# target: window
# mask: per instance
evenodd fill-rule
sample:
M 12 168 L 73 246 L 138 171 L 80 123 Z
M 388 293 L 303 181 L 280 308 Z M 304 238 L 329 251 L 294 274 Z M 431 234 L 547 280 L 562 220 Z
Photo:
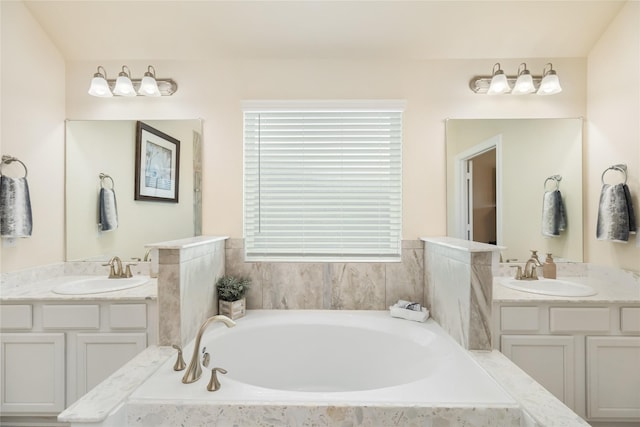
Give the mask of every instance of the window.
M 279 103 L 276 109 L 272 103 L 248 102 L 244 104 L 244 211 L 245 253 L 247 261 L 399 261 L 401 249 L 401 182 L 402 102 L 375 102 L 375 107 L 362 102 L 304 105 L 300 103 Z

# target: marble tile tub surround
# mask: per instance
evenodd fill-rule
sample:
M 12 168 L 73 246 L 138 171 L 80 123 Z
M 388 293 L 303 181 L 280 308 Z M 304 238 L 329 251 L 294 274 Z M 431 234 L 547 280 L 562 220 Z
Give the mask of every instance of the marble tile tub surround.
M 418 240 L 406 240 L 402 242 L 402 261 L 394 263 L 290 263 L 244 262 L 244 239 L 228 239 L 226 243 L 226 274 L 251 277 L 253 285 L 247 295 L 247 309 L 347 309 L 384 310 L 401 299 L 416 301 L 424 304 L 424 292 L 423 243 Z
M 523 412 L 503 408 L 497 411 L 486 408 L 415 408 L 369 408 L 325 406 L 301 407 L 278 405 L 251 405 L 250 401 L 245 406 L 212 405 L 205 402 L 196 402 L 186 411 L 179 401 L 166 402 L 153 399 L 134 402 L 128 399 L 131 393 L 168 360 L 175 360 L 175 350 L 167 347 L 150 346 L 106 380 L 97 386 L 60 414 L 59 421 L 70 423 L 74 426 L 119 427 L 125 425 L 157 426 L 164 425 L 179 425 L 173 422 L 179 416 L 189 416 L 190 425 L 214 425 L 213 420 L 230 421 L 219 425 L 328 425 L 362 426 L 388 425 L 448 427 L 491 425 L 529 427 L 552 426 L 580 427 L 589 425 L 498 351 L 473 351 L 469 353 L 519 404 Z M 460 424 L 462 419 L 474 421 L 467 424 Z M 175 378 L 178 385 L 180 377 L 179 373 Z M 522 416 L 521 422 L 517 422 L 518 416 Z
M 198 329 L 205 319 L 217 313 L 217 295 L 215 291 L 215 282 L 225 274 L 225 241 L 228 237 L 204 236 L 190 238 L 148 245 L 145 246 L 158 251 L 158 277 L 159 345 L 171 345 L 176 344 L 184 346 L 195 337 Z
M 475 350 L 491 350 L 491 317 L 493 273 L 497 266 L 498 247 L 491 245 L 449 237 L 435 237 L 433 238 L 423 238 L 424 244 L 425 298 L 432 317 L 459 343 L 466 349 Z

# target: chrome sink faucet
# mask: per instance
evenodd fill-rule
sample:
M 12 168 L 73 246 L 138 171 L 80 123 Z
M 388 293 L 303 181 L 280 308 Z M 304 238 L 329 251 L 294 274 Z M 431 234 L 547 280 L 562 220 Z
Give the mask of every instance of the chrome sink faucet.
M 516 277 L 516 279 L 523 280 L 538 280 L 536 268 L 542 266 L 542 264 L 539 259 L 536 250 L 531 250 L 531 255 L 529 259 L 524 266 L 524 270 L 520 278 Z
M 112 279 L 117 278 L 129 278 L 133 276 L 131 270 L 131 266 L 136 264 L 127 264 L 123 272 L 123 265 L 121 260 L 118 256 L 114 256 L 107 264 L 103 264 L 103 266 L 110 266 L 109 274 L 108 278 Z
M 109 274 L 108 278 L 118 278 L 122 277 L 122 263 L 121 259 L 117 256 L 115 256 L 111 258 L 111 259 L 107 264 L 103 264 L 103 266 L 109 266 L 110 268 Z
M 233 327 L 237 324 L 225 315 L 214 315 L 203 322 L 196 336 L 195 340 L 193 353 L 190 362 L 182 379 L 182 382 L 186 384 L 195 382 L 202 376 L 202 370 L 200 366 L 199 354 L 200 352 L 200 344 L 202 336 L 209 325 L 216 322 L 223 322 L 228 328 Z

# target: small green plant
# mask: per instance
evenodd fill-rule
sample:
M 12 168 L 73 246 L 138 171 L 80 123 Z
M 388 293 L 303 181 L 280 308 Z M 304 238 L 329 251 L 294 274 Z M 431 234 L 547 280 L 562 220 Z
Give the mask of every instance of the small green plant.
M 217 293 L 220 300 L 232 302 L 243 298 L 251 285 L 251 281 L 249 278 L 230 276 L 223 276 L 218 280 L 216 285 L 217 289 Z

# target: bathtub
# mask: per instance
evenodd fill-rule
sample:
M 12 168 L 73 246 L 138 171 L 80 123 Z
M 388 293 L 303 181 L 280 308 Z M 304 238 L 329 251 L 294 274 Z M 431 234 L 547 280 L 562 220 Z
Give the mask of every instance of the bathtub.
M 134 425 L 357 425 L 435 425 L 465 426 L 520 426 L 521 412 L 515 400 L 504 390 L 454 341 L 432 320 L 420 323 L 390 317 L 388 311 L 302 311 L 250 310 L 244 318 L 238 319 L 236 328 L 227 328 L 219 322 L 210 326 L 203 336 L 202 345 L 211 356 L 210 368 L 222 367 L 229 373 L 217 376 L 223 386 L 217 392 L 207 392 L 210 370 L 203 368 L 203 375 L 196 383 L 181 384 L 182 373 L 173 371 L 174 359 L 168 360 L 131 395 L 127 403 L 127 425 Z M 189 361 L 193 349 L 190 345 L 185 350 L 185 361 Z

